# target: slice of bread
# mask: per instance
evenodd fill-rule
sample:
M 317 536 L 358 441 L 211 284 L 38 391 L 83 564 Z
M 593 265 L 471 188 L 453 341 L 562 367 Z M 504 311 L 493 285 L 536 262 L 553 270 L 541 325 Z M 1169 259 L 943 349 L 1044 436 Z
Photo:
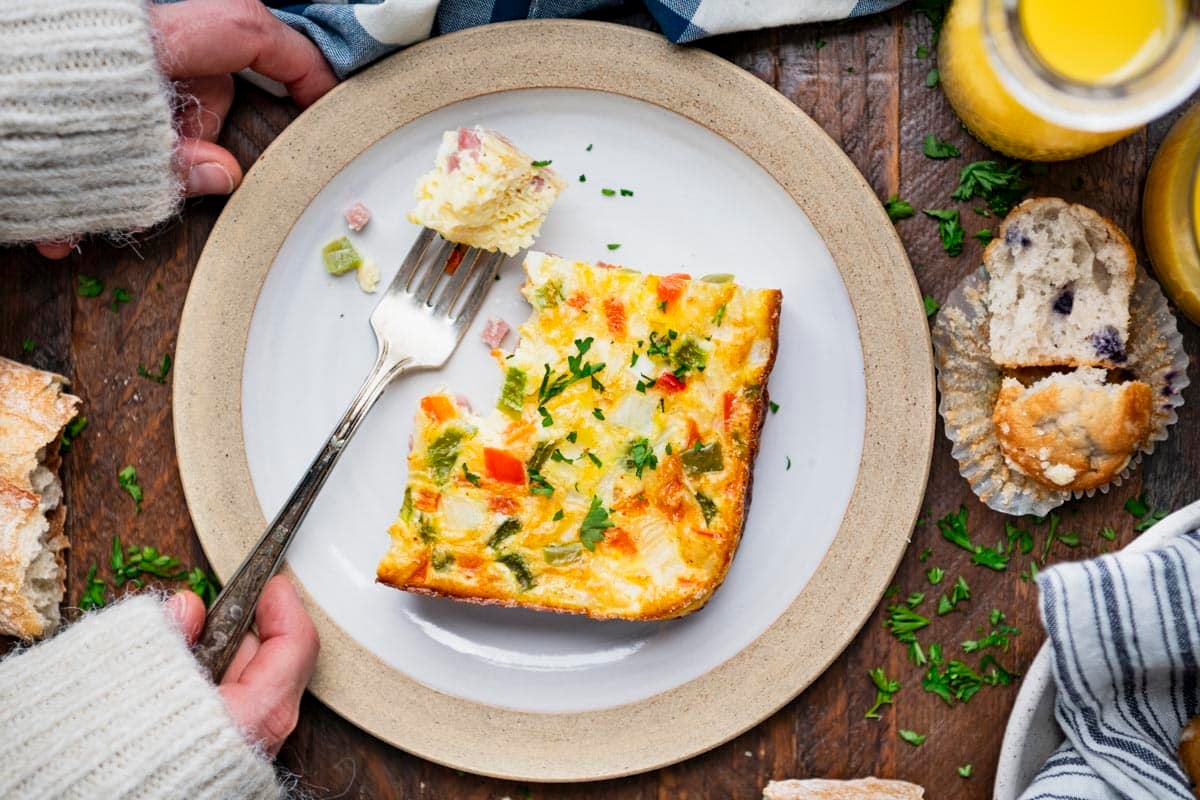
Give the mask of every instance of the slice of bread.
M 992 360 L 1000 366 L 1100 366 L 1116 369 L 1127 362 L 1126 347 L 1129 318 L 1129 301 L 1135 274 L 1136 256 L 1126 236 L 1113 223 L 1088 208 L 1055 198 L 1035 198 L 1019 204 L 1005 219 L 995 240 L 985 249 L 984 260 L 989 276 L 990 345 Z
M 62 553 L 67 544 L 64 534 L 65 511 L 57 470 L 59 465 L 58 440 L 63 427 L 74 417 L 79 399 L 62 392 L 66 378 L 0 358 L 0 635 L 11 635 L 30 640 L 52 633 L 60 621 L 59 605 L 65 590 Z
M 1004 379 L 993 416 L 1001 449 L 1010 467 L 1055 490 L 1081 491 L 1109 484 L 1126 466 L 1150 433 L 1152 392 L 1148 385 L 1138 380 L 1110 385 L 1104 369 L 1085 367 L 1071 372 L 1051 375 L 1027 387 L 1014 378 Z
M 873 778 L 847 781 L 819 779 L 772 781 L 764 788 L 763 800 L 922 800 L 925 791 L 922 787 L 906 782 Z

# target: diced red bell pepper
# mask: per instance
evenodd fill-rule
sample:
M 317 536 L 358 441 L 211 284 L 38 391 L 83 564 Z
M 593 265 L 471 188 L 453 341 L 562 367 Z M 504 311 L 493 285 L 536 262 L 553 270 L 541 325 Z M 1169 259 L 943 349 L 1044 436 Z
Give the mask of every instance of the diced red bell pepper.
M 671 372 L 665 372 L 656 378 L 655 387 L 660 388 L 666 392 L 673 393 L 680 391 L 686 387 L 686 383 Z
M 484 459 L 486 471 L 491 478 L 499 481 L 513 484 L 522 485 L 526 483 L 525 467 L 522 461 L 506 451 L 498 449 L 484 447 Z

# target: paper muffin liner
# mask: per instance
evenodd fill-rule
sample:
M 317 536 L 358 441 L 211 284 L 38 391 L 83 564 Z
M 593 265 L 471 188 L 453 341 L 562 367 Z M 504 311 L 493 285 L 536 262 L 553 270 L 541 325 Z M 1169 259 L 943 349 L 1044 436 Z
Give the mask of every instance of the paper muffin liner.
M 1013 515 L 1044 515 L 1070 499 L 1093 495 L 1121 485 L 1146 455 L 1153 452 L 1157 442 L 1164 441 L 1183 401 L 1182 390 L 1190 383 L 1187 373 L 1188 361 L 1176 321 L 1158 284 L 1139 268 L 1131 296 L 1126 371 L 1152 388 L 1151 432 L 1127 465 L 1111 482 L 1098 488 L 1074 492 L 1051 489 L 1009 467 L 1001 451 L 992 416 L 1004 374 L 991 360 L 988 340 L 989 318 L 986 304 L 987 274 L 982 268 L 964 279 L 942 306 L 932 331 L 940 396 L 939 410 L 961 473 L 978 497 L 991 509 Z

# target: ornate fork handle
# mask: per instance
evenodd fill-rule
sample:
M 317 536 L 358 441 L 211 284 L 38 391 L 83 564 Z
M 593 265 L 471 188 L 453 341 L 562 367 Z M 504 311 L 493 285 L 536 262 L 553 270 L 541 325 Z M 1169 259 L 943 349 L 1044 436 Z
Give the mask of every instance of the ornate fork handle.
M 405 370 L 409 359 L 391 355 L 389 347 L 383 346 L 372 370 L 319 454 L 311 464 L 282 508 L 254 547 L 222 590 L 208 612 L 205 628 L 194 649 L 194 655 L 215 682 L 219 682 L 233 658 L 244 634 L 252 622 L 257 603 L 267 582 L 278 570 L 288 547 L 332 469 L 368 412 L 390 382 Z

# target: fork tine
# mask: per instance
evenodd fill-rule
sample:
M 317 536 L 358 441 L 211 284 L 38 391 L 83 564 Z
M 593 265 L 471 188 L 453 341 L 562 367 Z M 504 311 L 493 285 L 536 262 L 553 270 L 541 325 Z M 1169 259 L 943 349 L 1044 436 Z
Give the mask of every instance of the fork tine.
M 493 281 L 493 277 L 505 258 L 504 254 L 498 252 L 488 255 L 472 277 L 474 282 L 465 288 L 466 297 L 459 312 L 454 317 L 455 330 L 461 335 L 476 314 Z
M 426 253 L 437 234 L 433 230 L 423 227 L 415 240 L 388 289 L 389 293 L 393 288 L 406 288 L 413 275 L 421 264 Z
M 423 304 L 429 305 L 438 286 L 447 275 L 446 267 L 455 254 L 458 248 L 463 246 L 447 241 L 448 247 L 438 248 L 434 255 L 429 266 L 420 273 L 416 286 L 411 291 L 415 298 Z
M 475 248 L 470 248 L 455 272 L 446 282 L 439 293 L 433 312 L 435 316 L 443 316 L 448 315 L 451 308 L 460 295 L 462 290 L 487 254 Z

